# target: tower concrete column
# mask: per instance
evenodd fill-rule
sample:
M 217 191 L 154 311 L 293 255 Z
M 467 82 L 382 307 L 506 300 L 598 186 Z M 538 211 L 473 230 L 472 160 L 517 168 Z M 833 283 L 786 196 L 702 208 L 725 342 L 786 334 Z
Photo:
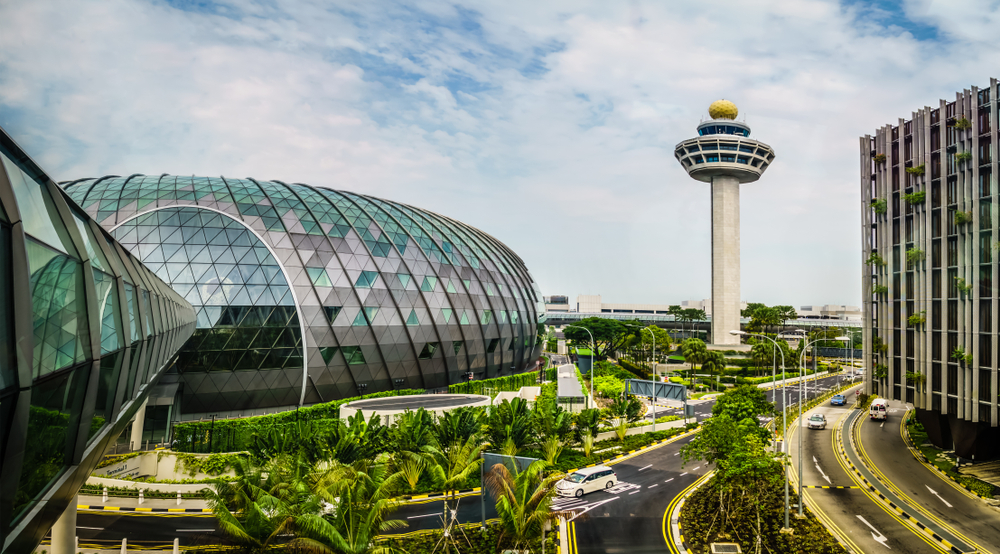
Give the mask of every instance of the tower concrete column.
M 711 185 L 712 191 L 712 343 L 721 345 L 739 344 L 740 340 L 738 336 L 730 335 L 731 330 L 740 330 L 740 180 L 733 176 L 722 175 L 713 177 Z
M 69 504 L 63 513 L 51 528 L 51 550 L 52 554 L 77 554 L 76 543 L 77 513 L 78 496 L 73 496 L 70 500 Z

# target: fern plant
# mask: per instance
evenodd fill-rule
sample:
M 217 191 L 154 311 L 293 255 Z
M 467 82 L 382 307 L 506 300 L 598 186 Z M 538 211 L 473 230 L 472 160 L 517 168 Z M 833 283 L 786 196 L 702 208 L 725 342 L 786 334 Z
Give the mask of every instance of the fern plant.
M 956 211 L 954 216 L 954 220 L 955 224 L 960 226 L 973 221 L 973 215 L 971 211 Z
M 920 164 L 922 165 L 911 167 L 905 168 L 906 173 L 913 175 L 925 175 L 925 164 Z
M 966 151 L 957 154 L 955 159 L 959 162 L 964 162 L 972 160 L 973 156 L 971 152 Z
M 884 163 L 887 159 L 885 154 L 883 153 L 879 153 L 874 156 L 873 160 L 878 164 Z
M 885 214 L 887 211 L 887 200 L 883 199 L 876 199 L 872 201 L 871 205 L 874 210 L 876 214 Z
M 959 291 L 963 296 L 971 292 L 973 288 L 973 284 L 967 282 L 964 278 L 960 277 L 956 277 L 956 286 Z
M 886 285 L 877 285 L 872 288 L 872 293 L 876 295 L 884 295 L 888 293 L 889 289 Z
M 908 317 L 907 322 L 909 327 L 918 327 L 926 322 L 926 314 L 925 310 L 915 314 L 912 314 Z
M 967 130 L 972 128 L 972 124 L 970 120 L 963 116 L 957 118 L 954 125 L 955 128 L 961 130 Z
M 908 204 L 915 205 L 920 205 L 924 204 L 926 197 L 926 191 L 918 191 L 910 194 L 904 194 L 903 198 Z

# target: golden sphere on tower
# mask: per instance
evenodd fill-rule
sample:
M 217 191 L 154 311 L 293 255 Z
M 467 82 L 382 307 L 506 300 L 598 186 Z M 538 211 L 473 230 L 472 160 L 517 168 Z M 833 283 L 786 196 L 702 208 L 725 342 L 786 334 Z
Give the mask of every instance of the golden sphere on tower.
M 712 119 L 727 119 L 732 120 L 736 118 L 738 114 L 738 108 L 733 102 L 723 99 L 713 102 L 709 107 L 709 114 Z

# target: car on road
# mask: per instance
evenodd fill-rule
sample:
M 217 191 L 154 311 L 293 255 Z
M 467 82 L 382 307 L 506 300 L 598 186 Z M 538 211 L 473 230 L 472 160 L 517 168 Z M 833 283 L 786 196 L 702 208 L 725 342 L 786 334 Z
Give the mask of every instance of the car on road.
M 822 414 L 812 414 L 807 421 L 808 427 L 811 429 L 815 429 L 824 430 L 826 426 L 827 422 L 826 417 Z
M 846 401 L 845 397 L 841 394 L 837 394 L 832 397 L 831 401 L 831 405 L 836 405 L 841 406 L 845 405 Z
M 888 400 L 879 398 L 873 401 L 870 406 L 870 418 L 873 420 L 886 420 L 888 411 Z
M 608 489 L 616 485 L 618 481 L 616 473 L 610 467 L 602 465 L 578 470 L 568 475 L 557 483 L 557 493 L 561 496 L 570 496 L 581 497 L 585 494 L 594 491 Z

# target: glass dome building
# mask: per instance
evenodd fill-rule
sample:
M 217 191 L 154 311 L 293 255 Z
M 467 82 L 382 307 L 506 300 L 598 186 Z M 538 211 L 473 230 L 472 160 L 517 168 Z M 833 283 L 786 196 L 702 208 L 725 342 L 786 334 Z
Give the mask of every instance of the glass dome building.
M 197 330 L 181 351 L 177 367 L 182 387 L 180 411 L 186 416 L 288 407 L 395 389 L 412 388 L 436 389 L 470 378 L 478 379 L 519 372 L 534 366 L 542 348 L 536 339 L 542 299 L 521 258 L 493 237 L 448 217 L 387 200 L 307 185 L 249 179 L 133 175 L 126 177 L 113 176 L 62 183 L 66 192 L 132 253 L 197 309 Z

